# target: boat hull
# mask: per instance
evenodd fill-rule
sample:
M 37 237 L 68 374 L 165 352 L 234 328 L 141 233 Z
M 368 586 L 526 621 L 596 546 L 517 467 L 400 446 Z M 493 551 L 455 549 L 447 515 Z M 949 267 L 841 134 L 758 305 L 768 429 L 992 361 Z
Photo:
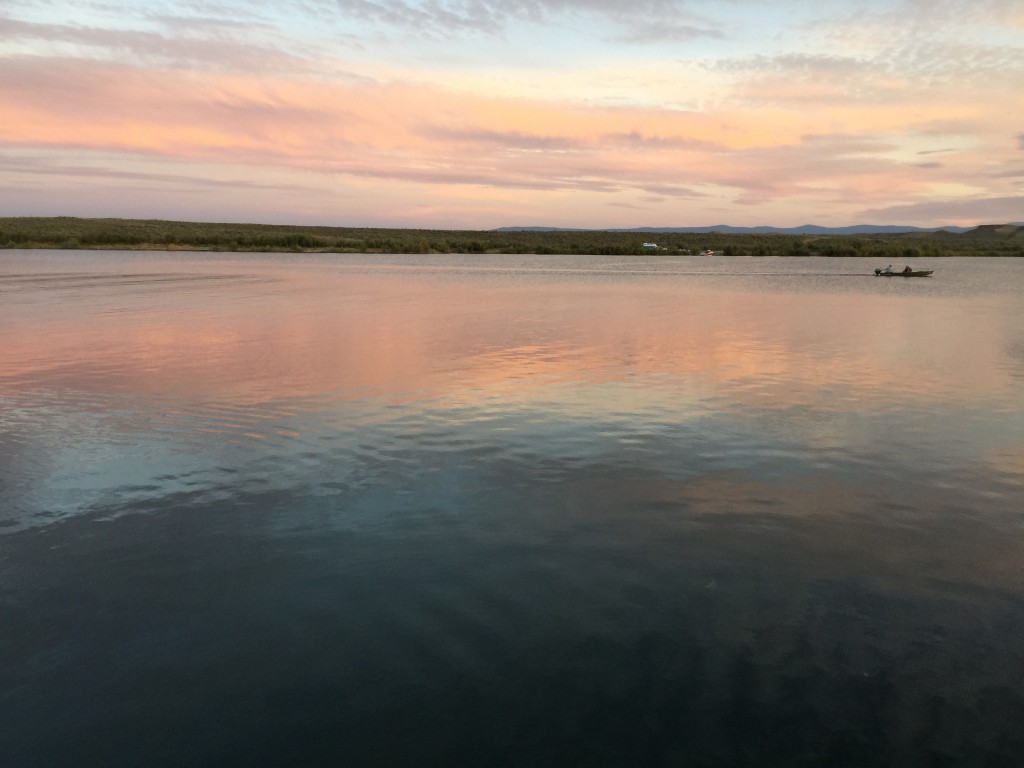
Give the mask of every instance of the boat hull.
M 908 272 L 894 272 L 888 273 L 878 269 L 875 270 L 875 276 L 892 277 L 927 277 L 932 275 L 934 270 L 919 270 Z

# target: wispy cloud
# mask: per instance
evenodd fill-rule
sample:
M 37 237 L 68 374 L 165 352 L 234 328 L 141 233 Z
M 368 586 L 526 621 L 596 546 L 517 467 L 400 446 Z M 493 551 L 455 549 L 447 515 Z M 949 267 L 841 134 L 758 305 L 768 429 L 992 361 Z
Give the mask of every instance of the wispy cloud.
M 417 130 L 420 135 L 444 142 L 462 143 L 479 146 L 485 145 L 511 151 L 571 151 L 585 148 L 585 142 L 575 137 L 529 134 L 518 131 L 506 131 L 490 129 L 460 129 L 435 125 L 426 125 Z
M 496 0 L 334 0 L 339 12 L 355 17 L 394 27 L 455 33 L 467 30 L 495 33 L 515 23 L 525 21 L 541 24 L 555 16 L 570 14 L 583 14 L 603 16 L 626 23 L 639 19 L 643 22 L 659 19 L 673 18 L 683 13 L 686 4 L 680 0 L 638 0 L 625 6 L 615 0 L 519 0 L 513 3 Z
M 97 50 L 99 58 L 122 59 L 127 56 L 138 63 L 226 71 L 293 73 L 313 73 L 309 61 L 271 46 L 223 39 L 168 36 L 157 32 L 136 30 L 106 29 L 73 25 L 31 23 L 0 17 L 0 37 L 10 41 L 20 41 L 70 44 Z
M 104 167 L 95 163 L 75 163 L 45 155 L 11 156 L 0 154 L 0 173 L 21 174 L 32 176 L 59 177 L 83 181 L 108 180 L 123 184 L 130 183 L 138 187 L 151 189 L 158 186 L 170 186 L 188 190 L 207 188 L 218 190 L 230 190 L 249 189 L 267 191 L 295 192 L 307 194 L 313 191 L 312 185 L 268 183 L 241 176 L 217 178 L 183 172 L 163 173 Z
M 876 221 L 880 223 L 901 223 L 909 220 L 939 222 L 951 224 L 971 224 L 981 222 L 992 222 L 1001 223 L 1020 220 L 1024 205 L 1024 196 L 969 199 L 935 200 L 863 210 L 863 220 Z
M 161 189 L 239 184 L 251 173 L 250 194 L 274 216 L 273 187 L 308 191 L 311 210 L 329 210 L 340 193 L 365 201 L 403 201 L 395 216 L 431 215 L 498 225 L 503 211 L 541 210 L 584 218 L 597 206 L 648 213 L 664 225 L 672 215 L 750 223 L 816 220 L 844 224 L 870 213 L 917 217 L 900 223 L 935 223 L 931 217 L 954 209 L 994 215 L 1020 192 L 1018 165 L 1024 137 L 1006 118 L 1024 112 L 1024 48 L 1012 2 L 904 2 L 875 14 L 848 0 L 825 12 L 792 0 L 768 7 L 753 0 L 639 0 L 626 6 L 611 0 L 288 0 L 272 5 L 254 0 L 194 0 L 173 7 L 130 0 L 42 5 L 11 0 L 0 18 L 0 152 L 61 159 L 53 165 L 0 165 L 0 182 L 52 189 L 51 200 L 67 199 L 86 175 L 115 193 L 118 180 Z M 90 163 L 71 164 L 68 153 L 89 155 Z M 188 168 L 176 182 L 173 167 Z
M 658 19 L 631 21 L 625 24 L 627 30 L 619 35 L 618 39 L 626 42 L 644 44 L 671 42 L 688 42 L 704 38 L 721 39 L 725 37 L 725 33 L 719 28 L 711 26 L 704 26 L 683 21 Z

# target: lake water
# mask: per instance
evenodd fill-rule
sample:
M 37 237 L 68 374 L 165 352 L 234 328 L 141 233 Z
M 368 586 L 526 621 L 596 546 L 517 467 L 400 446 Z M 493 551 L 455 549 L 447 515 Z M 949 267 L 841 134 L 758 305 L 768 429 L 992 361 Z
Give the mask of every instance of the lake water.
M 942 259 L 928 279 L 878 278 L 862 259 L 121 253 L 0 250 L 0 762 L 5 766 L 572 766 L 1019 765 L 1024 744 L 1024 260 Z

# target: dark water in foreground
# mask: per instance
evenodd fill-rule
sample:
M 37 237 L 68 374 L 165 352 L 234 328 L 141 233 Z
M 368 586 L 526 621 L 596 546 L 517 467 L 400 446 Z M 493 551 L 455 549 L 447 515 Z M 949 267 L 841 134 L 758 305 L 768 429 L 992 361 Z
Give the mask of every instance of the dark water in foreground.
M 865 260 L 558 257 L 348 257 L 140 254 L 0 251 L 0 764 L 6 767 L 151 765 L 172 766 L 505 765 L 853 766 L 1020 765 L 1024 743 L 1024 261 L 947 259 L 930 279 L 874 278 Z

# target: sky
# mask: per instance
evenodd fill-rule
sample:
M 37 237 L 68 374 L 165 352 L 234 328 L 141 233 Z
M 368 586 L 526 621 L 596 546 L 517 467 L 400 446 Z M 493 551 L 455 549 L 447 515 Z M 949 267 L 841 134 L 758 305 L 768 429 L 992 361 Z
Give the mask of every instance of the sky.
M 897 224 L 929 227 L 1024 221 L 1024 0 L 630 0 L 12 0 L 0 0 L 0 215 L 60 215 L 345 226 L 486 229 L 503 226 L 620 227 Z

